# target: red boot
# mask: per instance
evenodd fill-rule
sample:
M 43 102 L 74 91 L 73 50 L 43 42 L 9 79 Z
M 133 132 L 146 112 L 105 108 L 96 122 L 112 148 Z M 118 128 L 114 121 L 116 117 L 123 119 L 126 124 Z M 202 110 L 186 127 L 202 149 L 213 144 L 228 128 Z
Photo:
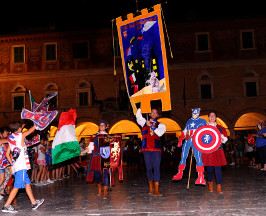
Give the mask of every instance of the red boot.
M 198 178 L 195 183 L 196 184 L 202 185 L 206 185 L 206 180 L 205 182 L 203 171 L 204 173 L 204 166 L 196 166 L 196 167 L 198 174 Z
M 177 174 L 174 176 L 172 180 L 181 180 L 183 175 L 183 171 L 185 167 L 185 165 L 184 164 L 180 164 L 179 166 L 179 170 Z

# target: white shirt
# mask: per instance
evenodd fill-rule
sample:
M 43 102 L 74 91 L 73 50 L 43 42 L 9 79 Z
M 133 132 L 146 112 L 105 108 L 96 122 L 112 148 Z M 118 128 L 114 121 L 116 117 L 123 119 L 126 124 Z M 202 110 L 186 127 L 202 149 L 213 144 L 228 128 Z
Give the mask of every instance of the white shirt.
M 26 155 L 24 154 L 27 154 L 26 147 L 27 146 L 22 147 L 22 142 L 21 144 L 22 138 L 22 133 L 16 133 L 16 136 L 13 132 L 12 136 L 15 137 L 16 145 L 10 144 L 9 145 L 12 152 L 15 148 L 19 148 L 20 149 L 20 153 L 18 158 L 17 159 L 12 165 L 11 169 L 13 174 L 18 171 L 25 169 L 29 169 L 28 168 L 26 165 Z
M 37 160 L 45 160 L 45 153 L 42 152 L 40 148 L 41 148 L 41 147 L 45 149 L 45 147 L 41 144 L 39 144 L 38 147 L 38 156 Z

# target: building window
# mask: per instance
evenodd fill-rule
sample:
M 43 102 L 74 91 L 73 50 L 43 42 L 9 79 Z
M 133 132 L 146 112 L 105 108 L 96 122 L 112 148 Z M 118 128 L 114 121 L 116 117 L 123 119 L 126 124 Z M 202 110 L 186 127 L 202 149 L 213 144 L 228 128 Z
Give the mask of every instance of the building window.
M 210 99 L 212 98 L 211 93 L 211 84 L 201 84 L 201 99 Z
M 255 97 L 259 95 L 258 80 L 258 75 L 254 72 L 248 72 L 243 78 L 244 91 L 244 95 L 247 97 Z
M 253 97 L 257 96 L 257 91 L 256 82 L 247 82 L 245 83 L 246 89 L 246 96 L 249 97 Z
M 202 51 L 209 51 L 210 49 L 209 37 L 209 33 L 197 33 L 196 36 L 196 43 L 197 51 L 201 52 Z
M 57 57 L 57 51 L 56 47 L 57 48 L 55 43 L 51 44 L 46 44 L 45 47 L 45 51 L 46 61 L 55 61 Z
M 77 105 L 81 107 L 90 106 L 91 104 L 91 84 L 89 82 L 85 81 L 84 81 L 80 83 L 77 89 Z
M 204 74 L 200 76 L 199 83 L 199 89 L 200 99 L 212 99 L 213 97 L 213 81 L 211 77 L 208 73 L 204 73 Z
M 88 106 L 89 105 L 88 100 L 89 96 L 88 98 L 88 92 L 79 92 L 79 106 Z
M 14 46 L 13 49 L 14 59 L 14 63 L 24 63 L 25 61 L 25 47 L 23 46 Z
M 49 105 L 49 110 L 53 110 L 58 107 L 58 102 L 57 104 L 58 96 L 57 94 L 56 96 L 54 96 L 51 100 L 50 98 Z M 47 97 L 52 93 L 54 92 L 49 92 L 51 93 L 46 93 L 46 97 Z
M 254 31 L 250 30 L 246 30 L 248 31 L 241 31 L 241 49 L 250 49 L 254 48 Z
M 49 110 L 53 110 L 57 108 L 58 108 L 58 89 L 59 89 L 57 85 L 55 83 L 51 82 L 52 83 L 48 83 L 45 87 L 45 97 L 47 97 L 51 94 L 55 92 L 57 92 L 57 95 L 55 96 L 51 99 L 50 98 L 49 105 Z
M 73 43 L 73 58 L 76 59 L 81 59 L 88 58 L 88 42 L 75 42 L 77 43 Z
M 12 105 L 13 105 L 12 107 L 14 111 L 21 111 L 25 106 L 25 97 L 26 89 L 22 86 L 18 85 L 20 86 L 15 87 L 15 88 L 12 93 Z
M 14 110 L 22 110 L 23 107 L 24 109 L 24 96 L 21 96 L 17 95 L 19 96 L 14 96 L 13 100 L 14 98 Z

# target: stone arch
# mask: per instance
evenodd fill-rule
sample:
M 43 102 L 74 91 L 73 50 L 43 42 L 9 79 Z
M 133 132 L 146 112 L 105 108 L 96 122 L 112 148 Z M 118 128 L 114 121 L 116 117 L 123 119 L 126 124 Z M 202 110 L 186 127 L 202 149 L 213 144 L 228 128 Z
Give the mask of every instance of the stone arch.
M 76 86 L 76 89 L 90 88 L 91 86 L 91 82 L 87 81 L 89 80 L 83 79 L 79 81 Z
M 238 119 L 245 114 L 250 113 L 258 113 L 263 115 L 266 116 L 266 110 L 261 108 L 251 107 L 243 110 L 242 110 L 235 114 L 234 118 L 232 120 L 232 126 L 234 127 Z
M 109 134 L 127 134 L 125 135 L 139 134 L 141 133 L 141 129 L 140 128 L 135 122 L 128 120 L 120 120 L 111 127 L 109 131 Z
M 99 129 L 97 124 L 96 124 L 92 122 L 80 122 L 82 123 L 77 124 L 75 129 L 76 135 L 79 141 L 82 137 L 88 137 L 98 132 Z
M 219 117 L 218 113 L 217 116 L 218 116 L 216 121 L 217 123 L 218 124 L 222 126 L 226 129 L 227 133 L 228 138 L 231 134 L 230 128 L 228 126 L 225 122 L 221 117 Z M 208 114 L 206 115 L 201 115 L 200 118 L 202 118 L 206 120 L 208 123 Z
M 233 125 L 231 120 L 225 115 L 221 112 L 217 110 L 203 110 L 202 112 L 201 110 L 200 116 L 207 115 L 208 115 L 210 111 L 214 111 L 217 115 L 217 117 L 223 121 L 227 126 L 229 130 L 230 130 L 234 128 L 234 125 Z
M 249 130 L 256 129 L 256 125 L 258 125 L 259 121 L 262 120 L 266 120 L 266 115 L 261 113 L 255 112 L 249 112 L 240 116 L 237 120 L 234 126 L 234 129 L 237 130 Z
M 12 90 L 13 93 L 24 92 L 28 91 L 27 90 L 22 84 L 18 83 L 19 84 L 16 84 L 14 88 Z
M 56 92 L 59 88 L 57 84 L 51 81 L 52 82 L 48 82 L 44 87 L 44 90 L 47 91 L 53 91 L 54 89 Z

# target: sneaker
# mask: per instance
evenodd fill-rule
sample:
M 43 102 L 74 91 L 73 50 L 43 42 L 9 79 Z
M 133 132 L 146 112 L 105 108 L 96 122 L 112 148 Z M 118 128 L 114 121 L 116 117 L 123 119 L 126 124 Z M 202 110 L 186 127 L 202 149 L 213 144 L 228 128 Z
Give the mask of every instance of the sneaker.
M 44 200 L 45 199 L 40 199 L 42 200 L 36 200 L 36 203 L 32 205 L 32 210 L 36 210 L 39 206 L 43 204 Z
M 47 182 L 52 184 L 53 182 L 54 184 L 54 181 L 50 179 L 48 179 Z
M 233 162 L 229 165 L 234 166 L 236 164 Z
M 10 205 L 8 206 L 3 206 L 2 208 L 2 212 L 16 213 L 19 211 L 17 211 Z
M 43 182 L 36 182 L 35 185 L 38 186 L 42 186 L 43 184 Z
M 44 182 L 41 184 L 46 185 L 51 184 L 47 181 L 42 181 Z

